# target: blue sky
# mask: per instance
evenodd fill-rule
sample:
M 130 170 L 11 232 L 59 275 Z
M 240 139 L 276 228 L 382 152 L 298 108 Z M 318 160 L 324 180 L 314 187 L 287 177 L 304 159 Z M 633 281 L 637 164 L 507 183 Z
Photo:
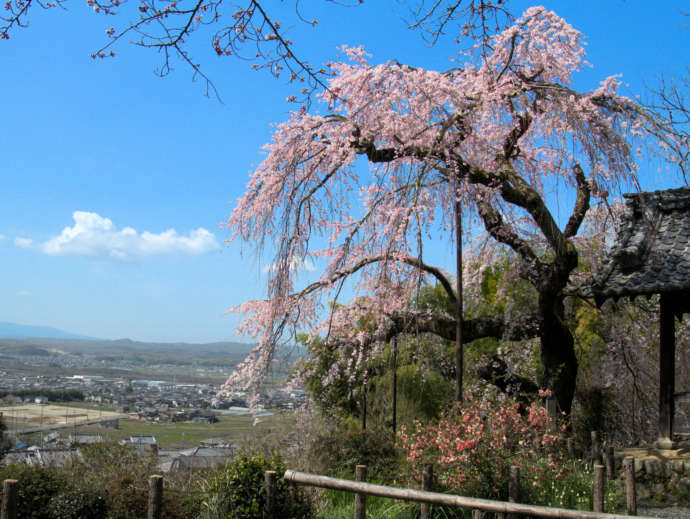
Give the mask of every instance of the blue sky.
M 216 84 L 224 103 L 204 96 L 204 88 L 181 63 L 165 80 L 153 74 L 159 57 L 153 52 L 121 43 L 115 59 L 93 61 L 89 55 L 102 44 L 111 21 L 95 14 L 81 2 L 72 2 L 66 11 L 33 11 L 28 28 L 13 32 L 10 41 L 1 41 L 0 120 L 0 321 L 51 326 L 94 337 L 197 342 L 235 339 L 236 317 L 223 315 L 232 306 L 263 295 L 265 261 L 256 261 L 249 250 L 241 257 L 239 245 L 225 246 L 226 231 L 219 228 L 242 193 L 253 165 L 261 162 L 260 146 L 270 139 L 270 123 L 282 121 L 292 107 L 284 101 L 293 91 L 292 87 L 237 60 L 215 57 L 204 35 L 192 44 L 197 60 Z M 659 75 L 681 75 L 690 60 L 690 19 L 681 14 L 685 1 L 593 1 L 544 2 L 586 35 L 591 68 L 578 75 L 575 87 L 591 89 L 609 74 L 622 73 L 628 94 L 644 93 L 644 84 L 654 85 Z M 321 1 L 305 2 L 304 14 L 320 21 L 314 29 L 293 20 L 294 2 L 266 0 L 264 5 L 288 26 L 297 49 L 314 65 L 338 58 L 336 46 L 363 44 L 377 62 L 395 59 L 418 66 L 445 70 L 455 50 L 450 39 L 430 48 L 399 19 L 406 12 L 398 2 L 369 1 L 356 8 L 346 8 Z M 679 186 L 680 179 L 655 173 L 642 175 L 643 190 Z M 451 248 L 442 247 L 437 257 L 449 267 L 453 261 Z M 517 15 L 530 3 L 513 1 L 510 5 Z

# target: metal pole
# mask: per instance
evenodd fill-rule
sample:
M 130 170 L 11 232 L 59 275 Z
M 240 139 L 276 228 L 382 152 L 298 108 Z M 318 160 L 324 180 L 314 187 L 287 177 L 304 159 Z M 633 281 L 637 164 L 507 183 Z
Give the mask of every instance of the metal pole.
M 397 353 L 398 347 L 397 340 L 397 335 L 393 337 L 393 346 L 392 350 L 393 366 L 393 375 L 392 398 L 392 426 L 394 437 L 394 439 L 397 431 Z
M 454 190 L 455 200 L 454 206 L 456 235 L 456 293 L 457 297 L 456 312 L 456 382 L 456 402 L 463 402 L 463 371 L 464 357 L 462 331 L 463 307 L 462 264 L 462 216 L 459 191 L 460 183 L 459 172 L 455 180 Z
M 362 421 L 361 428 L 362 426 L 362 431 L 366 431 L 367 409 L 367 398 L 366 400 L 367 385 L 366 378 L 362 385 Z M 366 372 L 364 376 L 366 377 Z

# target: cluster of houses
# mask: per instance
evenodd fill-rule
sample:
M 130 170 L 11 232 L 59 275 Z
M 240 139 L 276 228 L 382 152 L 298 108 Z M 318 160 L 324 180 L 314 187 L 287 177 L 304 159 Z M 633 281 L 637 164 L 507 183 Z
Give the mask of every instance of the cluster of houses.
M 26 376 L 0 371 L 0 391 L 42 390 L 51 391 L 78 390 L 82 394 L 85 401 L 114 407 L 120 413 L 135 415 L 139 418 L 157 422 L 195 421 L 199 423 L 213 423 L 214 415 L 204 410 L 210 409 L 219 387 L 209 384 L 184 384 L 158 380 L 132 380 L 124 377 L 112 378 L 93 376 L 77 375 L 66 377 L 44 376 Z M 294 409 L 306 401 L 305 391 L 296 390 L 289 393 L 278 391 L 261 395 L 259 402 L 264 409 Z M 228 400 L 215 405 L 221 409 L 247 408 L 247 394 L 242 392 L 237 392 Z M 35 397 L 22 398 L 10 395 L 1 399 L 10 404 L 25 401 L 36 401 Z M 47 403 L 45 397 L 39 397 L 42 403 Z
M 160 450 L 155 436 L 132 436 L 120 442 L 141 456 L 157 456 L 159 471 L 165 473 L 176 471 L 210 468 L 227 462 L 232 459 L 239 449 L 239 444 L 230 444 L 221 438 L 211 438 L 200 442 L 198 446 L 183 450 Z M 104 442 L 102 435 L 95 434 L 79 434 L 61 438 L 58 433 L 53 433 L 44 439 L 43 447 L 21 445 L 6 454 L 1 463 L 21 462 L 32 466 L 60 466 L 70 463 L 73 459 L 82 457 L 80 448 L 84 445 Z

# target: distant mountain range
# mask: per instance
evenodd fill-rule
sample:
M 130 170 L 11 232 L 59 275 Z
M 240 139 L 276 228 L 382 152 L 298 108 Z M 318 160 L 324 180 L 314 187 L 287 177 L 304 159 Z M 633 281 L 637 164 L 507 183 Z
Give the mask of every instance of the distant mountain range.
M 71 339 L 98 340 L 96 338 L 73 334 L 59 329 L 45 326 L 37 326 L 27 325 L 5 322 L 0 322 L 0 338 L 15 338 L 19 339 L 28 338 L 52 338 Z
M 253 344 L 226 341 L 199 344 L 178 342 L 172 343 L 134 341 L 130 339 L 106 340 L 72 334 L 55 328 L 40 326 L 23 325 L 12 323 L 0 322 L 0 352 L 5 350 L 13 352 L 27 348 L 37 348 L 73 352 L 118 354 L 131 353 L 190 354 L 201 357 L 224 356 L 237 356 L 240 361 L 252 350 Z

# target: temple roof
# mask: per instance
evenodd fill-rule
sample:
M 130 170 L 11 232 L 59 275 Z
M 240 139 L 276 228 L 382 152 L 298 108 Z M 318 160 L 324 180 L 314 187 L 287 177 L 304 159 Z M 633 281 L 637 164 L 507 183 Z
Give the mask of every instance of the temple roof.
M 600 302 L 609 298 L 666 293 L 690 292 L 690 187 L 660 191 L 626 194 L 626 209 L 612 250 L 590 285 L 591 294 Z

